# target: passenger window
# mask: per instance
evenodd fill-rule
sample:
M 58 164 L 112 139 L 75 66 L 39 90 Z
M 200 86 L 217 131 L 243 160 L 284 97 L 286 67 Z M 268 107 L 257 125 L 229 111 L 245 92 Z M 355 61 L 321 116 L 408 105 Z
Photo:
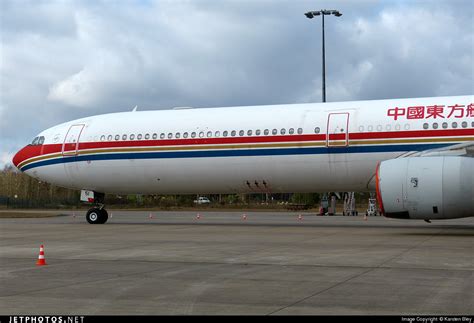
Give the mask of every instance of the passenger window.
M 273 129 L 272 132 L 273 135 L 276 135 L 278 133 L 277 129 Z
M 377 131 L 382 131 L 383 128 L 382 125 L 378 125 L 377 127 Z
M 391 125 L 389 124 L 386 125 L 386 130 L 389 131 L 391 130 Z
M 125 134 L 123 135 L 122 136 L 122 140 L 126 140 L 127 139 L 127 135 Z
M 145 138 L 146 140 L 150 139 L 150 134 L 146 133 L 148 134 L 145 134 Z
M 410 128 L 410 123 L 409 125 L 408 123 L 404 125 L 404 129 L 407 130 L 411 129 Z
M 292 135 L 294 134 L 294 128 L 290 128 L 289 130 L 289 134 Z
M 120 140 L 120 135 L 116 135 L 115 138 L 116 141 Z
M 302 128 L 298 128 L 297 132 L 298 134 L 302 134 L 303 133 L 303 129 Z
M 192 138 L 195 138 L 196 136 L 196 132 L 192 132 L 191 135 Z
M 396 124 L 395 127 L 395 128 L 397 131 L 401 129 L 401 125 L 400 124 Z
M 373 130 L 373 126 L 371 125 L 369 125 L 368 128 L 367 128 L 369 132 L 372 132 Z
M 112 141 L 113 137 L 112 135 L 108 135 L 107 139 L 108 141 Z
M 423 125 L 423 129 L 428 129 L 429 128 L 429 124 L 428 123 L 424 123 Z
M 315 132 L 316 134 L 320 133 L 320 128 L 318 127 L 315 128 Z
M 141 140 L 142 138 L 142 134 L 138 134 L 137 136 L 137 140 Z
M 154 133 L 152 137 L 152 139 L 156 140 L 158 138 L 158 134 L 156 133 Z
M 204 132 L 200 132 L 199 135 L 200 138 L 203 138 L 204 136 Z
M 175 135 L 175 138 L 178 139 L 180 138 L 180 134 L 178 131 Z
M 244 130 L 240 130 L 239 132 L 239 136 L 244 136 Z
M 216 131 L 215 133 L 215 137 L 220 137 L 220 131 Z
M 252 136 L 252 130 L 248 130 L 247 133 L 248 136 Z
M 212 137 L 212 131 L 208 131 L 207 133 L 207 137 L 209 138 Z
M 462 128 L 467 128 L 467 124 L 468 125 L 466 121 L 465 121 L 463 122 L 462 123 Z M 42 144 L 41 142 L 40 144 Z
M 236 136 L 236 132 L 234 129 L 231 133 L 232 138 L 233 137 Z
M 228 131 L 224 131 L 223 133 L 223 137 L 227 137 L 228 135 Z
M 442 128 L 445 129 L 449 128 L 448 127 L 448 123 L 447 122 L 443 122 L 442 124 Z
M 168 133 L 168 137 L 167 135 L 168 139 L 172 139 L 173 135 L 172 133 Z
M 433 123 L 432 127 L 434 128 L 432 129 L 438 129 L 438 123 L 434 122 L 436 123 Z
M 184 132 L 186 133 L 183 133 L 183 138 L 188 138 L 188 132 Z
M 130 135 L 130 140 L 134 140 L 135 139 L 135 135 L 133 134 Z
M 265 129 L 264 131 L 264 135 L 269 135 L 269 129 Z
M 359 127 L 359 132 L 363 132 L 364 130 L 364 126 L 362 125 L 360 126 Z
M 457 122 L 453 122 L 452 124 L 452 128 L 456 129 L 457 127 Z
M 160 135 L 160 139 L 164 139 L 165 137 L 165 133 L 161 133 Z
M 286 129 L 282 128 L 280 131 L 281 136 L 282 135 L 285 135 L 286 133 Z
M 105 135 L 102 135 L 100 138 L 101 141 L 105 141 Z
M 261 130 L 259 129 L 257 129 L 255 133 L 255 135 L 260 136 L 261 134 Z

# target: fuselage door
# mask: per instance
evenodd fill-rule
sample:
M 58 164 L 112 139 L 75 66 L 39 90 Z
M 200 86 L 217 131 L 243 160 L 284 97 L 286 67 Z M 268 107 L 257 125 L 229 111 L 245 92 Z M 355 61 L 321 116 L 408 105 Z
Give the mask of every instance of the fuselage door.
M 343 113 L 329 113 L 328 117 L 327 128 L 327 134 L 326 141 L 327 147 L 348 147 L 348 141 L 349 113 L 345 112 Z
M 62 152 L 63 156 L 73 156 L 77 155 L 78 151 L 79 141 L 80 136 L 84 127 L 84 124 L 79 124 L 75 125 L 72 125 L 69 129 L 65 137 L 62 147 Z

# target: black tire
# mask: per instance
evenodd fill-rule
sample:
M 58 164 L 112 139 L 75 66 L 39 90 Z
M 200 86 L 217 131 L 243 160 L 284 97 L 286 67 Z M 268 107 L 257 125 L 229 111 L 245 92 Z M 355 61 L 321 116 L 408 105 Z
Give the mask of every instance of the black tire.
M 108 218 L 108 215 L 106 209 L 92 208 L 90 209 L 89 209 L 86 215 L 86 219 L 89 224 L 102 224 L 106 222 Z
M 104 209 L 100 209 L 101 213 L 100 225 L 101 224 L 103 224 L 107 222 L 108 218 L 108 212 Z

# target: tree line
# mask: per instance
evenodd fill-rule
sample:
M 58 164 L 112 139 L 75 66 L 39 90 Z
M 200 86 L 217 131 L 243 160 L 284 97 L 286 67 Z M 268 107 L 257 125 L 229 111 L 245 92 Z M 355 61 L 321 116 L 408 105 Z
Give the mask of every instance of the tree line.
M 9 164 L 0 173 L 0 207 L 7 208 L 62 208 L 81 207 L 80 196 L 80 191 L 56 186 L 31 177 L 21 172 Z M 264 208 L 268 206 L 284 208 L 287 204 L 301 204 L 310 207 L 317 207 L 321 196 L 316 193 L 274 194 L 256 193 L 254 194 L 215 194 L 207 195 L 213 203 L 208 207 L 229 207 L 256 206 Z M 106 194 L 106 202 L 108 206 L 121 207 L 160 207 L 164 208 L 179 207 L 191 207 L 195 206 L 196 195 L 124 195 Z

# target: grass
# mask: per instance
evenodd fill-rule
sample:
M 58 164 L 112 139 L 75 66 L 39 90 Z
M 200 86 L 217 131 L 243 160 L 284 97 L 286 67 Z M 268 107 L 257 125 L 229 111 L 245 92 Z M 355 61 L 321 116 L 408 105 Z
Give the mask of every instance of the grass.
M 59 211 L 39 211 L 27 210 L 23 211 L 15 210 L 1 210 L 0 213 L 0 219 L 3 218 L 43 218 L 54 217 L 62 215 Z

